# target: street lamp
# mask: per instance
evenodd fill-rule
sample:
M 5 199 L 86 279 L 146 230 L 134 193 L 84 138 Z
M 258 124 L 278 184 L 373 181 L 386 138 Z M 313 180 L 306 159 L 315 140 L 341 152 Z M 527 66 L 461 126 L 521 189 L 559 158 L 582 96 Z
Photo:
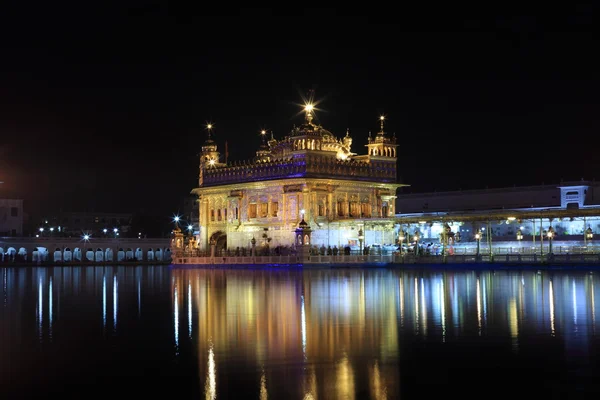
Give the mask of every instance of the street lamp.
M 475 235 L 475 239 L 477 243 L 476 256 L 479 257 L 480 251 L 480 241 L 482 237 L 482 234 L 480 230 L 478 230 Z
M 108 230 L 106 229 L 108 228 L 104 228 L 103 231 L 104 234 L 106 234 Z
M 552 242 L 555 235 L 555 231 L 554 230 L 551 226 L 548 228 L 547 235 L 549 242 L 549 255 L 551 255 L 553 254 L 552 249 Z
M 592 227 L 588 227 L 585 232 L 585 235 L 586 239 L 591 241 L 593 238 L 593 232 L 591 228 Z
M 523 239 L 523 235 L 521 230 L 519 230 L 521 229 L 517 230 L 516 234 L 516 238 L 519 242 L 520 241 Z
M 360 254 L 364 253 L 363 252 L 363 244 L 364 236 L 362 228 L 361 230 L 360 228 L 358 232 L 358 236 L 360 247 Z
M 41 236 L 43 236 L 44 228 L 42 227 L 40 227 L 39 230 Z
M 400 231 L 399 237 L 398 237 L 400 245 L 400 255 L 403 255 L 402 251 L 403 241 L 404 241 L 406 237 L 406 233 L 404 231 Z
M 419 254 L 419 243 L 420 235 L 419 231 L 415 231 L 413 238 L 415 242 L 415 255 L 418 256 Z

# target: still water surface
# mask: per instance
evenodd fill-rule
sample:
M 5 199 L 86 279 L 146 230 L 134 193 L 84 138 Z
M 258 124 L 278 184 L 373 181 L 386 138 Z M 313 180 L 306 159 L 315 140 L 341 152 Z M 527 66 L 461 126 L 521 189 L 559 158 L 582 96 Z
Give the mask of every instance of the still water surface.
M 376 399 L 449 397 L 454 398 L 581 398 L 600 393 L 599 317 L 595 302 L 600 294 L 600 271 L 402 270 L 375 269 L 267 270 L 172 269 L 168 267 L 102 267 L 1 268 L 2 290 L 0 313 L 0 392 L 3 398 L 27 398 L 59 395 L 63 398 L 150 398 L 261 399 Z

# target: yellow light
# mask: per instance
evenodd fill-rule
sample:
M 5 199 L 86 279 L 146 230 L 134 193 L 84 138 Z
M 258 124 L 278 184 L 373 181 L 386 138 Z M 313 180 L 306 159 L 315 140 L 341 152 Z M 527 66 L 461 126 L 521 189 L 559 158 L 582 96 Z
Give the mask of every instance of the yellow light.
M 212 129 L 212 124 L 208 124 L 207 127 L 208 129 Z
M 261 130 L 261 134 L 264 135 L 266 134 L 266 130 Z
M 313 109 L 314 108 L 312 104 L 307 104 L 305 107 L 305 111 L 311 112 Z
M 480 235 L 478 232 L 475 236 L 475 239 L 478 240 L 479 240 L 481 236 Z
M 428 221 L 419 221 L 420 224 L 424 224 Z
M 517 218 L 515 217 L 508 217 L 507 219 L 510 221 L 513 221 Z
M 381 115 L 380 118 L 381 121 L 385 120 L 385 116 Z
M 414 237 L 414 241 L 418 241 L 419 238 L 416 234 Z
M 216 164 L 215 163 L 215 161 L 216 160 L 213 159 L 209 160 L 209 164 L 212 165 Z

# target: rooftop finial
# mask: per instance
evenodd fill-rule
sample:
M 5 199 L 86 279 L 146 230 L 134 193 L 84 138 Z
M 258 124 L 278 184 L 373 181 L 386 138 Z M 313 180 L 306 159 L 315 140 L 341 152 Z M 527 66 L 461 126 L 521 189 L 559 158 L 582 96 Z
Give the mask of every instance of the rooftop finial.
M 262 129 L 261 132 L 260 132 L 263 144 L 264 145 L 266 145 L 266 135 L 267 131 L 264 129 Z
M 351 136 L 349 134 L 349 128 L 347 128 L 346 137 L 347 137 Z
M 208 139 L 211 139 L 212 132 L 213 126 L 213 124 L 211 123 L 207 123 L 206 128 L 208 132 Z
M 306 113 L 305 118 L 307 123 L 310 124 L 312 123 L 313 116 L 312 112 L 313 112 L 314 107 L 311 103 L 307 103 L 309 104 L 306 104 L 304 109 Z
M 382 115 L 379 117 L 380 121 L 380 133 L 383 134 L 384 132 L 384 125 L 385 117 L 386 116 Z

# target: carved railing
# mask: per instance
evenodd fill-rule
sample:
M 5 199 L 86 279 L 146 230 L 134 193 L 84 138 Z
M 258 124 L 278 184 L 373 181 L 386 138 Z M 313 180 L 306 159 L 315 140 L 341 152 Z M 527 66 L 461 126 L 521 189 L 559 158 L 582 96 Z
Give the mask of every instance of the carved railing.
M 353 160 L 337 160 L 329 158 L 317 158 L 308 159 L 298 158 L 293 158 L 263 162 L 244 162 L 237 165 L 231 165 L 224 167 L 210 168 L 204 169 L 203 186 L 209 186 L 221 184 L 301 177 L 333 177 L 344 179 L 392 182 L 396 182 L 396 168 L 395 163 L 387 163 L 382 165 Z

